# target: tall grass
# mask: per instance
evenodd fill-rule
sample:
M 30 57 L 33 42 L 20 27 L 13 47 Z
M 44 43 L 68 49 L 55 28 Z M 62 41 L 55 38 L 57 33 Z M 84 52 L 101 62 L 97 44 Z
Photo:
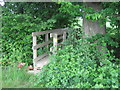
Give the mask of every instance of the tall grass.
M 17 65 L 13 65 L 11 66 L 3 67 L 2 70 L 2 88 L 27 88 L 32 87 L 32 86 L 34 82 L 35 76 L 31 74 L 27 73 L 26 67 L 22 67 L 22 70 L 18 70 L 18 69 Z

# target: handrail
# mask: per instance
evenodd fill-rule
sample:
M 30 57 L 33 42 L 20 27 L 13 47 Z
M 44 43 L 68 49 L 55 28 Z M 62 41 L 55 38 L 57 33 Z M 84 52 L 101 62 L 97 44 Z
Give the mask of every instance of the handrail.
M 66 28 L 62 29 L 61 27 L 61 29 L 57 29 L 44 31 L 36 32 L 32 32 L 32 36 L 36 36 L 46 34 L 55 32 L 59 32 L 68 31 L 68 29 Z
M 68 28 L 63 28 L 65 29 L 61 28 L 63 29 L 57 29 L 45 31 L 37 32 L 32 32 L 33 42 L 33 48 L 32 46 L 33 52 L 33 58 L 34 70 L 37 69 L 36 65 L 37 61 L 46 56 L 47 55 L 49 54 L 45 53 L 43 55 L 39 56 L 37 56 L 37 49 L 41 47 L 46 46 L 48 47 L 49 44 L 53 42 L 53 47 L 55 47 L 57 49 L 58 44 L 58 40 L 64 39 L 62 40 L 65 41 L 66 39 L 66 32 L 69 32 Z M 45 42 L 41 43 L 42 44 L 37 44 L 37 36 L 40 35 L 44 35 L 45 33 Z M 50 33 L 53 38 L 53 41 L 51 40 L 49 40 L 49 35 Z M 58 35 L 61 35 L 62 33 L 62 36 L 58 37 Z M 51 47 L 50 50 L 51 52 Z
M 53 41 L 51 40 L 45 42 L 44 43 L 38 44 L 34 46 L 33 45 L 33 49 L 37 49 L 41 47 L 45 46 L 51 43 Z

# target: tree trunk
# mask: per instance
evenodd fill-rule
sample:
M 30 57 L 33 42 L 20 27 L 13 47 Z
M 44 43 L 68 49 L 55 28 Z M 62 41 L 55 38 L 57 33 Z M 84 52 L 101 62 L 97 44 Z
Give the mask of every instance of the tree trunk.
M 105 25 L 101 27 L 99 22 L 98 21 L 94 21 L 94 23 L 92 20 L 88 20 L 84 18 L 83 21 L 83 28 L 85 35 L 83 35 L 84 38 L 88 37 L 89 39 L 92 35 L 93 36 L 97 34 L 105 34 L 105 28 L 106 30 L 105 26 L 106 27 Z M 104 56 L 106 52 L 105 48 L 107 47 L 105 46 L 97 45 L 96 48 L 98 49 L 99 53 L 98 59 L 99 58 L 97 62 L 98 63 L 100 63 L 99 60 L 104 60 Z M 100 4 L 100 3 L 97 2 L 96 4 L 96 2 L 92 3 L 93 2 L 90 2 L 86 3 L 86 5 L 87 9 L 89 7 L 94 8 L 92 9 L 96 11 L 95 12 L 103 10 L 102 9 L 102 8 Z M 97 43 L 97 41 L 94 42 Z M 100 65 L 102 65 L 101 63 Z
M 84 17 L 83 22 L 83 29 L 85 34 L 91 37 L 92 36 L 98 34 L 96 33 L 105 34 L 105 25 L 101 27 L 98 21 L 94 21 L 94 22 L 91 20 L 86 20 Z M 94 9 L 95 11 L 99 11 L 102 10 L 102 6 L 101 8 L 100 3 L 93 2 L 95 3 L 91 2 L 87 2 L 85 7 L 87 8 L 90 7 Z M 84 16 L 85 16 L 85 15 L 84 14 Z

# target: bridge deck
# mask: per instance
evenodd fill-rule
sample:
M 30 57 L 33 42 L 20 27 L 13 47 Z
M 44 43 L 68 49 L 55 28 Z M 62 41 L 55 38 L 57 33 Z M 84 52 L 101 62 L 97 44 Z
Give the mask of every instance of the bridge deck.
M 49 56 L 47 56 L 38 61 L 36 65 L 37 67 L 37 69 L 41 69 L 43 66 L 48 64 L 49 62 Z M 38 72 L 43 72 L 40 70 L 29 70 L 28 73 L 35 74 L 40 73 Z
M 41 69 L 43 66 L 48 64 L 49 62 L 49 56 L 47 56 L 38 61 L 37 61 L 36 65 L 38 69 L 39 67 Z

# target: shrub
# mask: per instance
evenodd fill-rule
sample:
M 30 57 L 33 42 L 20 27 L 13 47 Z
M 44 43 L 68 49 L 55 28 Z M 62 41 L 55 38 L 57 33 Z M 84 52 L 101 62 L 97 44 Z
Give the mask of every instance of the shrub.
M 27 14 L 8 14 L 8 16 L 4 15 L 3 14 L 2 21 L 3 19 L 2 35 L 1 33 L 2 37 L 1 39 L 2 45 L 2 65 L 7 65 L 11 63 L 19 61 L 19 62 L 23 62 L 32 63 L 32 32 L 38 31 L 42 31 L 47 29 L 51 29 L 53 27 L 53 23 L 56 22 L 52 19 L 49 19 L 49 20 L 45 22 L 46 21 L 41 21 L 41 19 L 39 18 L 34 18 L 34 20 L 32 16 L 28 16 Z M 39 36 L 38 40 L 42 40 L 44 38 L 40 37 Z

